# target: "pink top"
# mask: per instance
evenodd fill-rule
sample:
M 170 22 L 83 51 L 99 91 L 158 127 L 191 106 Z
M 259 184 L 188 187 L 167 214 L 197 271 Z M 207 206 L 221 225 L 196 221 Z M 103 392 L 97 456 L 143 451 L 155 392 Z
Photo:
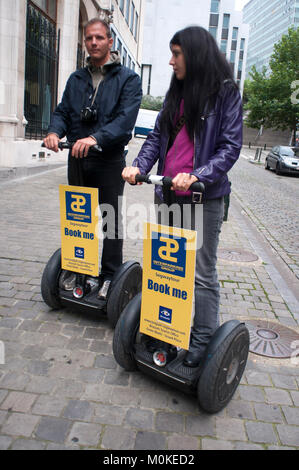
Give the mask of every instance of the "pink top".
M 190 140 L 187 131 L 185 124 L 177 135 L 174 142 L 172 146 L 169 150 L 165 158 L 165 163 L 164 167 L 163 176 L 168 176 L 173 178 L 179 173 L 191 173 L 193 169 L 194 143 Z M 190 191 L 182 192 L 184 191 L 175 191 L 175 194 L 179 196 L 189 196 L 193 193 Z M 184 111 L 184 100 L 181 99 L 179 116 L 176 118 L 178 119 L 183 115 Z

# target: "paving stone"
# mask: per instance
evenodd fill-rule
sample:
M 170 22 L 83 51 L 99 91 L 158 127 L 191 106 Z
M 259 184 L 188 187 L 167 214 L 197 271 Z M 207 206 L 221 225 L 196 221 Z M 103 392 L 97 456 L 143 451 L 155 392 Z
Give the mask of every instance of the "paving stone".
M 134 449 L 135 440 L 136 436 L 136 431 L 127 428 L 116 426 L 106 426 L 103 435 L 101 445 L 101 449 L 124 450 L 130 450 Z
M 277 438 L 272 424 L 257 422 L 246 422 L 245 424 L 249 440 L 252 442 L 263 443 L 277 443 Z
M 101 404 L 95 404 L 93 421 L 99 423 L 103 424 L 120 425 L 122 424 L 127 411 L 127 408 L 122 407 L 118 406 Z
M 281 442 L 283 445 L 294 446 L 299 447 L 299 434 L 298 427 L 294 426 L 284 425 L 277 425 L 277 429 Z
M 264 421 L 274 423 L 282 423 L 283 421 L 283 417 L 279 406 L 277 405 L 258 404 L 254 404 L 254 408 L 256 413 L 256 416 L 259 421 Z
M 285 405 L 292 405 L 292 401 L 289 394 L 286 390 L 270 388 L 265 388 L 266 398 L 266 399 L 268 403 Z
M 198 450 L 200 445 L 199 438 L 194 437 L 186 436 L 183 434 L 176 434 L 169 436 L 167 439 L 167 449 L 170 450 Z
M 204 450 L 220 450 L 218 451 L 225 450 L 233 450 L 235 445 L 231 442 L 218 439 L 214 439 L 204 438 L 202 440 L 201 449 Z
M 74 400 L 70 400 L 68 404 L 64 410 L 63 415 L 64 417 L 73 420 L 91 421 L 90 420 L 93 415 L 93 405 L 86 401 Z
M 174 413 L 158 412 L 156 416 L 156 421 L 155 426 L 157 431 L 167 431 L 170 429 L 174 432 L 180 433 L 179 432 L 184 432 L 184 418 L 182 415 Z
M 186 416 L 186 433 L 195 436 L 210 436 L 215 437 L 216 433 L 215 416 L 207 416 L 201 415 L 203 416 Z
M 67 400 L 63 397 L 57 396 L 41 395 L 37 400 L 32 409 L 32 413 L 45 416 L 54 416 L 58 417 L 67 404 Z
M 5 399 L 0 408 L 4 410 L 8 410 L 18 412 L 28 413 L 37 397 L 37 395 L 21 392 L 11 392 L 6 399 Z
M 127 412 L 125 420 L 125 423 L 129 426 L 139 429 L 148 430 L 152 430 L 153 428 L 153 424 L 154 416 L 152 411 L 148 410 L 144 410 L 137 408 L 130 408 Z
M 10 446 L 13 441 L 14 440 L 10 437 L 6 436 L 0 436 L 0 450 L 8 450 Z
M 40 419 L 40 417 L 22 413 L 13 413 L 9 415 L 9 416 L 6 422 L 2 426 L 1 431 L 2 429 L 3 434 L 9 434 L 7 435 L 17 436 L 30 437 L 32 434 L 36 426 Z
M 136 436 L 135 447 L 134 445 L 134 450 L 162 450 L 166 448 L 166 438 L 163 434 L 151 432 L 143 431 L 138 431 Z
M 283 406 L 282 409 L 284 415 L 287 422 L 287 424 L 299 426 L 299 410 L 298 408 Z
M 16 439 L 18 440 L 14 441 L 10 448 L 12 450 L 32 451 L 33 450 L 44 450 L 46 446 L 46 443 L 44 442 L 34 440 L 26 439 Z
M 246 433 L 244 427 L 243 421 L 233 418 L 220 417 L 216 416 L 216 437 L 221 440 L 226 441 L 231 441 L 235 440 L 242 441 L 246 441 L 247 439 Z
M 102 426 L 98 424 L 94 424 L 77 422 L 73 424 L 73 425 L 68 438 L 68 443 L 74 443 L 79 445 L 83 445 L 91 447 L 93 446 L 97 446 L 99 442 L 102 430 Z
M 52 441 L 58 443 L 62 443 L 64 442 L 71 427 L 71 421 L 62 418 L 58 418 L 52 417 L 46 416 L 48 417 L 42 417 L 36 431 L 36 437 L 43 440 Z

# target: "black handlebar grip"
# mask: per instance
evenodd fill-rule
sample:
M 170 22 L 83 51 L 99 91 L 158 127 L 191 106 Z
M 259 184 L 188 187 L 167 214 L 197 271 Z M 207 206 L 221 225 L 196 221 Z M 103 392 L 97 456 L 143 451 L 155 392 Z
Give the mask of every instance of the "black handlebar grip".
M 198 192 L 203 193 L 205 191 L 205 187 L 203 183 L 198 181 L 199 182 L 195 182 L 192 184 L 191 185 L 189 189 L 194 192 Z
M 136 173 L 135 178 L 136 183 L 141 182 L 148 182 L 148 175 L 145 175 L 137 174 Z

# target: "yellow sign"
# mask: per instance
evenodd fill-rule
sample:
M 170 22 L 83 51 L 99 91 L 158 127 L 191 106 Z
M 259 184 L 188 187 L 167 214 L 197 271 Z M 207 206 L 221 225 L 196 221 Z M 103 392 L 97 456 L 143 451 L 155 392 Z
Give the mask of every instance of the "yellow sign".
M 99 276 L 99 249 L 98 228 L 99 221 L 98 210 L 98 189 L 74 186 L 60 185 L 60 205 L 61 227 L 61 247 L 62 269 L 89 275 L 94 276 Z
M 140 332 L 184 349 L 189 348 L 194 286 L 196 247 L 196 238 L 197 234 L 195 231 L 153 224 L 145 223 L 144 228 L 143 261 L 143 276 Z

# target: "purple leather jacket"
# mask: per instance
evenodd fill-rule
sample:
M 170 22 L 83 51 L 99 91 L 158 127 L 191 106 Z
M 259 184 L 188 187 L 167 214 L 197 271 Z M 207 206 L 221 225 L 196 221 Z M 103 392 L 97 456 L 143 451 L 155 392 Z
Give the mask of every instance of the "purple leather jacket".
M 242 144 L 242 103 L 240 93 L 230 80 L 225 80 L 216 100 L 215 109 L 201 118 L 206 122 L 200 135 L 194 135 L 194 169 L 191 174 L 195 175 L 199 180 L 205 184 L 206 190 L 204 194 L 204 200 L 218 198 L 230 194 L 230 183 L 228 179 L 227 174 L 239 157 Z M 140 169 L 141 174 L 148 174 L 158 160 L 158 167 L 157 174 L 162 176 L 169 137 L 160 131 L 160 125 L 161 111 L 157 118 L 154 129 L 148 136 L 133 164 Z M 156 192 L 162 200 L 162 190 L 160 186 L 156 186 Z

